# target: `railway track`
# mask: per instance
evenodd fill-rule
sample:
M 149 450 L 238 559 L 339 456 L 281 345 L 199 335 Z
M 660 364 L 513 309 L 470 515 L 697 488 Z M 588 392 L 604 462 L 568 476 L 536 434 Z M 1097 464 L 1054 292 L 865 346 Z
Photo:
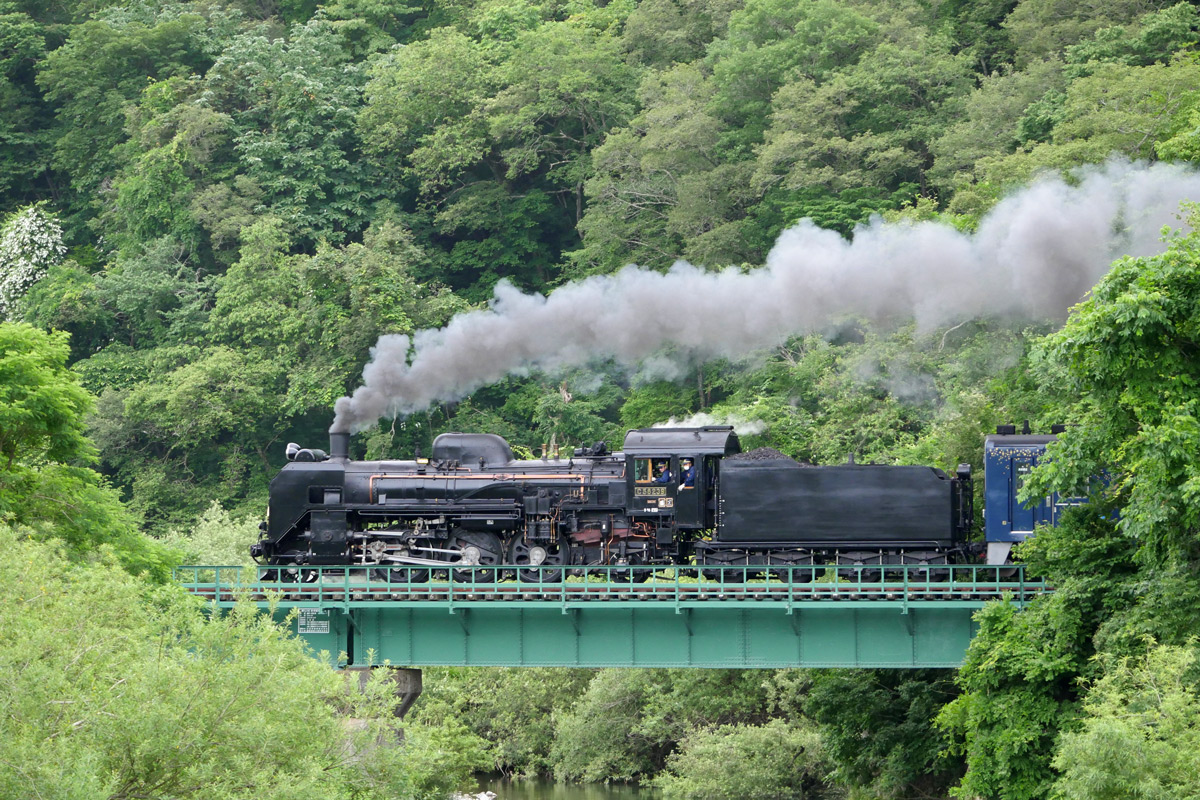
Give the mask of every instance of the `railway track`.
M 194 595 L 226 604 L 243 598 L 257 603 L 278 600 L 290 603 L 420 603 L 473 602 L 502 603 L 537 602 L 659 602 L 702 601 L 715 603 L 764 602 L 819 602 L 990 601 L 1006 597 L 1025 602 L 1051 590 L 1040 583 L 879 583 L 828 583 L 806 584 L 765 583 L 681 583 L 671 582 L 635 584 L 570 582 L 555 584 L 509 582 L 489 584 L 454 583 L 394 584 L 383 582 L 341 583 L 260 583 L 245 585 L 196 582 L 184 585 Z

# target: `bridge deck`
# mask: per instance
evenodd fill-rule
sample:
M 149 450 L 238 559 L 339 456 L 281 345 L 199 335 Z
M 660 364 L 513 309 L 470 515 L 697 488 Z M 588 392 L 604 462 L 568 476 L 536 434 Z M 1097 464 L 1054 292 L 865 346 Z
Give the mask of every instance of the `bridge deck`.
M 294 631 L 330 660 L 357 665 L 383 662 L 412 665 L 777 667 L 792 666 L 948 667 L 959 665 L 975 629 L 971 615 L 987 601 L 1007 598 L 1021 605 L 1050 590 L 1043 583 L 1024 580 L 1022 569 L 972 566 L 858 568 L 772 567 L 770 577 L 746 567 L 705 568 L 704 575 L 669 569 L 632 576 L 647 582 L 629 582 L 629 571 L 598 567 L 556 582 L 524 581 L 502 571 L 479 569 L 429 575 L 427 570 L 393 569 L 386 576 L 359 568 L 331 567 L 288 573 L 260 568 L 253 582 L 244 582 L 240 567 L 181 567 L 176 573 L 188 590 L 222 608 L 249 601 L 288 620 Z M 557 567 L 526 570 L 526 577 L 561 578 Z

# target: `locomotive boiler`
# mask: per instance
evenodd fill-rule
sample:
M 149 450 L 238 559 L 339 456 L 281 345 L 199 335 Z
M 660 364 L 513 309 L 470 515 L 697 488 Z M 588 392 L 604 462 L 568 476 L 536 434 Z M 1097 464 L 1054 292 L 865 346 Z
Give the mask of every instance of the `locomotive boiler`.
M 744 454 L 731 426 L 629 430 L 621 452 L 609 452 L 604 442 L 575 450 L 569 458 L 517 460 L 505 439 L 493 434 L 445 433 L 436 438 L 428 458 L 363 462 L 349 458 L 349 434 L 331 433 L 329 452 L 288 445 L 289 462 L 271 483 L 268 517 L 252 553 L 258 562 L 302 571 L 305 566 L 348 565 L 369 569 L 377 577 L 401 567 L 404 580 L 423 580 L 434 570 L 472 581 L 514 574 L 524 580 L 557 581 L 572 570 L 606 565 L 615 579 L 640 580 L 662 565 L 794 565 L 945 564 L 967 558 L 973 514 L 971 469 L 963 464 L 953 476 L 933 467 L 865 465 L 810 466 L 765 449 Z

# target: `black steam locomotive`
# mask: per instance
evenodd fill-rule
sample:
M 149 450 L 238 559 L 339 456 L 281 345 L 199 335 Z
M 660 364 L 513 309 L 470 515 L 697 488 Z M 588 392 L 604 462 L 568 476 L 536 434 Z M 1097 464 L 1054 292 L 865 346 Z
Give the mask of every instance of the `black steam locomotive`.
M 349 434 L 331 434 L 330 453 L 288 445 L 289 462 L 271 484 L 269 514 L 251 554 L 260 562 L 302 572 L 305 566 L 354 564 L 387 577 L 389 570 L 403 566 L 403 580 L 423 580 L 433 571 L 469 580 L 513 571 L 523 580 L 559 581 L 568 570 L 605 565 L 615 577 L 636 580 L 662 565 L 946 564 L 964 557 L 973 519 L 970 466 L 961 465 L 954 476 L 932 467 L 863 465 L 809 466 L 772 451 L 743 452 L 731 426 L 630 430 L 621 452 L 610 453 L 604 443 L 577 450 L 567 459 L 516 460 L 506 440 L 494 434 L 445 433 L 435 438 L 430 457 L 404 461 L 358 461 L 348 458 Z

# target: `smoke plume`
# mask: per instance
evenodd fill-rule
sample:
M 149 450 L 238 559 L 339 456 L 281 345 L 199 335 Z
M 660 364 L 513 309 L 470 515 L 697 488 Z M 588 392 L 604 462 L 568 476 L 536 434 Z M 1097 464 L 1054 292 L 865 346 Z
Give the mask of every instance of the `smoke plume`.
M 1120 255 L 1148 255 L 1163 250 L 1160 229 L 1177 221 L 1180 201 L 1200 198 L 1200 175 L 1176 166 L 1115 162 L 1077 173 L 1071 184 L 1058 177 L 1044 178 L 997 204 L 971 236 L 939 223 L 885 224 L 877 219 L 857 229 L 851 242 L 806 220 L 782 233 L 761 269 L 708 271 L 680 261 L 664 274 L 630 265 L 616 273 L 564 285 L 547 296 L 523 293 L 504 281 L 497 285 L 489 309 L 460 314 L 443 328 L 380 337 L 363 372 L 364 385 L 336 403 L 333 431 L 362 430 L 381 416 L 419 411 L 436 402 L 454 400 L 510 374 L 580 365 L 603 358 L 634 366 L 669 344 L 680 358 L 736 357 L 780 342 L 788 336 L 819 329 L 833 317 L 850 313 L 878 318 L 914 318 L 924 328 L 982 315 L 1061 319 Z

